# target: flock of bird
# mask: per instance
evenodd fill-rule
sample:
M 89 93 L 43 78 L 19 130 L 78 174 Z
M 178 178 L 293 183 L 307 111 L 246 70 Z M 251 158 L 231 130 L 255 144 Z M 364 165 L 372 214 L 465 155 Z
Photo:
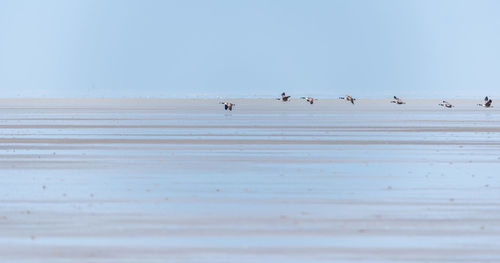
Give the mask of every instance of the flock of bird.
M 476 104 L 479 106 L 487 108 L 493 107 L 492 104 L 492 100 L 488 98 L 488 96 L 487 95 L 484 99 L 484 103 Z M 231 102 L 220 102 L 220 104 L 224 104 L 225 111 L 226 110 L 232 111 L 233 107 L 237 104 L 235 104 Z M 281 98 L 276 98 L 276 100 L 279 100 L 283 102 L 287 102 L 290 101 L 291 96 L 287 96 L 285 92 L 281 93 Z M 339 99 L 344 100 L 353 104 L 354 104 L 356 99 L 349 95 L 344 96 L 346 97 L 339 97 Z M 401 105 L 402 104 L 407 104 L 402 99 L 395 96 L 394 95 L 394 100 L 390 101 L 390 103 L 393 103 Z M 453 108 L 454 106 L 450 103 L 446 101 L 443 101 L 437 105 L 442 106 L 448 108 Z M 311 97 L 301 97 L 301 99 L 305 99 L 308 103 L 313 104 L 316 99 L 315 99 Z

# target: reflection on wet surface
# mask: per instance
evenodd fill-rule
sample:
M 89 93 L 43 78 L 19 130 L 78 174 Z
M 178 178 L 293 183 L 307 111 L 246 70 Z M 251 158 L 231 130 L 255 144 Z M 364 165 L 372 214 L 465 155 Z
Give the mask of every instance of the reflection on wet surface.
M 354 106 L 337 101 L 320 100 L 313 106 L 294 100 L 286 104 L 261 100 L 239 100 L 233 113 L 227 114 L 215 100 L 82 100 L 66 101 L 19 100 L 4 102 L 0 122 L 0 256 L 14 262 L 266 262 L 279 260 L 287 262 L 441 262 L 446 261 L 499 262 L 500 226 L 500 181 L 496 171 L 500 162 L 500 120 L 495 109 L 476 108 L 470 101 L 458 101 L 453 109 L 442 109 L 432 101 L 408 101 L 406 105 L 395 105 L 379 101 L 360 101 Z

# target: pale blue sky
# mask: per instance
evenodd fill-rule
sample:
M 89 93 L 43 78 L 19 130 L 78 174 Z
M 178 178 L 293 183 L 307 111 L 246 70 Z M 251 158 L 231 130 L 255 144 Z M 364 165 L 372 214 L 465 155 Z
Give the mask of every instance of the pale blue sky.
M 383 98 L 392 96 L 442 98 L 500 96 L 500 1 L 420 0 L 347 0 L 343 1 L 237 0 L 216 1 L 204 0 L 157 1 L 151 0 L 0 0 L 0 97 L 191 97 L 195 96 L 224 97 L 274 97 L 285 91 L 294 96 L 308 95 L 322 97 L 335 97 L 349 93 L 358 97 Z

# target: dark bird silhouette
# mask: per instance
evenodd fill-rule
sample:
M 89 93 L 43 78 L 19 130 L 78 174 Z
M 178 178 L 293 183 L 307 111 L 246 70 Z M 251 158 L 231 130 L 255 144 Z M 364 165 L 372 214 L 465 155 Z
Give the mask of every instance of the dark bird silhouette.
M 440 106 L 447 107 L 445 108 L 450 108 L 454 107 L 453 105 L 448 102 L 443 100 L 442 103 L 438 104 Z
M 492 107 L 492 100 L 488 98 L 488 97 L 487 95 L 484 99 L 484 103 L 482 104 L 478 104 L 476 105 L 481 106 L 483 107 L 488 108 Z
M 310 97 L 302 97 L 300 98 L 304 99 L 311 104 L 313 104 L 315 100 L 314 98 Z
M 230 102 L 220 102 L 220 104 L 224 104 L 224 106 L 225 110 L 229 110 L 232 111 L 233 106 L 234 106 L 236 105 Z
M 285 102 L 289 101 L 290 97 L 291 96 L 286 96 L 286 95 L 284 91 L 281 95 L 281 98 L 277 98 L 276 100 L 281 100 L 281 101 Z
M 339 97 L 339 99 L 345 100 L 352 103 L 353 105 L 354 103 L 354 102 L 356 99 L 349 95 L 344 96 L 346 97 Z
M 393 96 L 394 100 L 391 101 L 391 103 L 402 104 L 407 104 L 404 102 L 399 98 L 395 96 Z

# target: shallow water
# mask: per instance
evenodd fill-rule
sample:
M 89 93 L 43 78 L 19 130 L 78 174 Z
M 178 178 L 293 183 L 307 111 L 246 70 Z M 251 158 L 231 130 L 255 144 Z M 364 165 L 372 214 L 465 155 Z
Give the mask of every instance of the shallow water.
M 453 109 L 441 109 L 434 100 L 415 100 L 403 105 L 393 105 L 384 100 L 360 101 L 354 105 L 335 100 L 320 100 L 314 105 L 294 100 L 286 104 L 272 100 L 236 100 L 234 112 L 228 112 L 215 100 L 6 100 L 2 101 L 0 125 L 0 258 L 9 262 L 267 262 L 273 261 L 294 262 L 438 262 L 451 261 L 474 262 L 500 262 L 500 179 L 496 170 L 500 167 L 500 116 L 496 108 L 486 109 L 475 106 L 476 101 L 457 101 Z

